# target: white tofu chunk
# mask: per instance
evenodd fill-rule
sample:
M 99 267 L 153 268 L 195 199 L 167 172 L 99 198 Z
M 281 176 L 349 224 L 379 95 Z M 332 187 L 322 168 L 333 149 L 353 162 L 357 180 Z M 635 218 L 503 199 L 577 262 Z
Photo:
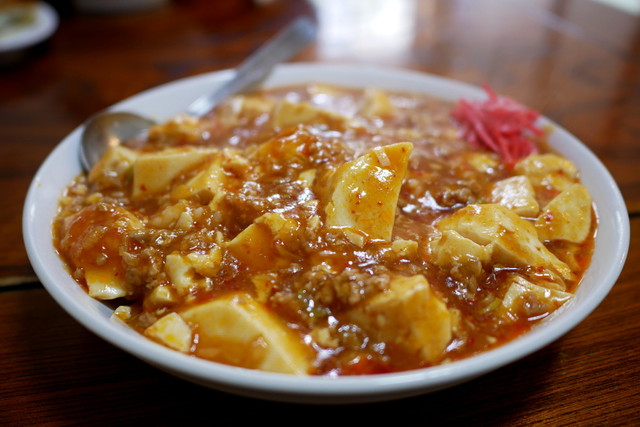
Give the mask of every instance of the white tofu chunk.
M 183 295 L 189 292 L 191 288 L 195 288 L 197 285 L 193 277 L 192 266 L 187 257 L 176 253 L 168 254 L 165 261 L 165 268 L 173 286 L 180 295 Z
M 136 152 L 121 145 L 116 145 L 114 146 L 110 146 L 106 152 L 94 166 L 90 172 L 88 177 L 91 182 L 95 181 L 106 175 L 113 174 L 122 177 L 135 161 L 138 156 Z
M 398 256 L 402 258 L 411 258 L 416 257 L 418 253 L 419 245 L 417 241 L 404 239 L 397 239 L 392 242 L 391 248 L 393 252 Z
M 494 204 L 479 204 L 466 206 L 450 216 L 442 219 L 436 224 L 436 228 L 443 232 L 447 230 L 455 230 L 462 236 L 471 240 L 480 245 L 489 247 L 491 251 L 491 257 L 493 261 L 509 266 L 525 267 L 530 266 L 543 268 L 557 273 L 564 279 L 572 279 L 572 273 L 569 267 L 548 250 L 538 238 L 534 225 L 502 205 Z
M 301 124 L 323 124 L 332 129 L 342 130 L 347 128 L 353 122 L 349 118 L 340 114 L 319 108 L 307 102 L 295 103 L 287 101 L 279 102 L 274 110 L 273 123 L 276 128 L 284 128 Z
M 452 321 L 450 312 L 445 304 L 431 289 L 430 285 L 423 275 L 407 277 L 399 276 L 392 279 L 388 291 L 376 295 L 350 311 L 348 315 L 351 320 L 373 336 L 375 340 L 391 342 L 429 362 L 435 362 L 441 358 L 445 349 L 452 337 Z
M 515 274 L 511 274 L 507 280 L 507 291 L 503 297 L 501 305 L 498 309 L 500 314 L 512 319 L 537 317 L 548 314 L 554 311 L 573 297 L 571 293 L 566 292 L 556 289 L 552 289 L 532 283 L 520 275 Z
M 295 257 L 292 252 L 299 246 L 299 235 L 302 231 L 298 221 L 281 213 L 267 213 L 254 220 L 254 222 L 242 231 L 227 244 L 227 249 L 239 260 L 254 271 L 260 271 L 286 265 L 288 258 Z
M 216 156 L 205 168 L 184 184 L 176 187 L 171 194 L 174 199 L 183 199 L 198 193 L 202 194 L 208 191 L 210 199 L 210 206 L 213 210 L 218 207 L 220 196 L 224 192 L 225 176 L 225 172 L 222 165 L 223 159 L 223 155 Z
M 108 267 L 103 268 L 91 266 L 87 266 L 84 272 L 89 296 L 101 300 L 111 300 L 127 296 L 132 293 L 123 277 L 120 276 L 114 268 Z
M 502 180 L 494 184 L 491 193 L 491 203 L 496 203 L 504 206 L 512 210 L 520 216 L 533 218 L 537 216 L 540 208 L 536 198 L 535 192 L 529 180 L 526 176 L 518 175 Z
M 221 247 L 217 245 L 215 245 L 207 251 L 203 253 L 195 252 L 189 253 L 187 257 L 192 266 L 197 273 L 204 276 L 212 277 L 218 274 L 222 265 L 223 251 Z
M 168 254 L 165 260 L 165 269 L 176 292 L 180 295 L 186 295 L 196 290 L 209 288 L 211 284 L 211 277 L 196 277 L 197 258 L 189 257 L 189 255 L 182 255 L 178 253 Z
M 444 230 L 439 237 L 430 242 L 428 254 L 430 261 L 439 266 L 452 269 L 452 275 L 461 280 L 479 276 L 483 271 L 483 265 L 489 262 L 491 258 L 492 245 L 485 246 L 478 244 L 472 240 L 464 237 L 454 230 Z
M 151 141 L 162 141 L 164 146 L 168 146 L 180 144 L 189 145 L 199 139 L 202 135 L 203 130 L 200 121 L 195 117 L 185 114 L 181 114 L 168 121 L 159 124 L 152 127 L 149 131 L 148 139 Z
M 332 192 L 325 210 L 327 215 L 326 222 L 327 226 L 341 228 L 356 234 L 363 233 L 371 239 L 391 240 L 399 194 L 406 171 L 409 157 L 413 147 L 412 143 L 399 143 L 375 148 L 364 155 L 339 167 L 333 177 Z
M 190 327 L 178 313 L 172 312 L 162 317 L 145 330 L 143 334 L 171 348 L 185 353 L 189 351 L 191 347 L 193 339 L 193 333 Z
M 389 98 L 385 92 L 381 90 L 373 88 L 369 88 L 365 90 L 364 95 L 363 104 L 360 110 L 361 114 L 368 117 L 380 117 L 392 114 L 394 110 L 394 108 Z
M 275 285 L 280 282 L 277 273 L 271 272 L 266 273 L 261 273 L 253 275 L 251 278 L 252 283 L 253 283 L 256 295 L 256 300 L 261 303 L 266 303 L 271 295 L 272 290 Z
M 153 194 L 166 189 L 171 185 L 172 181 L 185 171 L 201 162 L 215 151 L 203 149 L 187 149 L 174 148 L 156 152 L 139 155 L 133 165 L 133 197 L 138 197 Z
M 488 262 L 491 257 L 491 247 L 481 245 L 468 238 L 464 237 L 454 230 L 444 230 L 439 238 L 432 241 L 429 245 L 431 260 L 435 264 L 441 266 L 459 264 L 465 264 L 478 261 L 482 263 Z
M 160 307 L 168 305 L 176 302 L 177 300 L 174 292 L 170 286 L 160 285 L 155 287 L 151 293 L 146 297 L 145 301 L 145 305 L 149 304 L 155 307 Z
M 153 227 L 160 228 L 172 228 L 177 226 L 184 214 L 190 215 L 190 208 L 187 202 L 182 200 L 172 205 L 168 206 L 151 216 L 148 223 Z
M 300 173 L 298 177 L 298 181 L 299 181 L 303 184 L 305 188 L 311 188 L 316 178 L 317 170 L 315 169 L 309 169 Z
M 238 124 L 240 120 L 244 120 L 248 119 L 252 120 L 262 115 L 270 112 L 274 107 L 275 102 L 270 99 L 255 96 L 237 95 L 230 98 L 228 102 L 221 105 L 218 116 L 222 122 L 227 126 L 232 126 Z
M 122 305 L 117 307 L 114 311 L 112 315 L 112 319 L 117 319 L 121 321 L 125 322 L 131 319 L 132 315 L 132 310 L 131 306 L 128 306 Z
M 298 336 L 283 323 L 249 295 L 242 293 L 234 293 L 186 310 L 181 314 L 194 328 L 199 338 L 196 355 L 208 359 L 246 368 L 300 375 L 308 374 L 311 367 L 310 351 Z
M 591 228 L 592 214 L 591 208 L 592 202 L 591 196 L 586 188 L 579 184 L 574 184 L 563 191 L 548 203 L 537 219 L 535 225 L 539 238 L 544 241 L 559 240 L 563 240 L 575 243 L 582 243 L 588 236 Z
M 516 173 L 527 176 L 534 186 L 546 186 L 561 191 L 565 189 L 576 182 L 578 173 L 577 169 L 573 163 L 567 159 L 550 153 L 544 154 L 534 154 L 526 157 L 518 162 L 514 167 Z
M 490 153 L 474 152 L 470 152 L 465 154 L 465 158 L 474 169 L 479 172 L 486 173 L 492 173 L 500 164 L 500 162 L 494 153 Z
M 227 244 L 227 248 L 231 254 L 244 264 L 249 267 L 254 271 L 266 270 L 277 266 L 280 257 L 274 243 L 273 233 L 267 225 L 254 222 L 246 228 Z
M 224 170 L 222 167 L 222 159 L 217 158 L 209 164 L 209 166 L 189 181 L 187 185 L 193 193 L 203 190 L 208 190 L 215 192 L 222 188 L 224 181 Z

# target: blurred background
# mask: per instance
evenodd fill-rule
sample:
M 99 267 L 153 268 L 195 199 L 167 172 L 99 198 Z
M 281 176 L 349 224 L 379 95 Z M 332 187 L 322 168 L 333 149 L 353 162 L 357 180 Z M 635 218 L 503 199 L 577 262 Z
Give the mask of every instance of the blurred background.
M 59 17 L 59 24 L 35 60 L 47 62 L 39 69 L 38 84 L 45 85 L 50 78 L 62 79 L 68 87 L 66 103 L 82 102 L 83 116 L 90 110 L 104 107 L 144 88 L 136 82 L 159 83 L 199 73 L 234 66 L 287 20 L 299 14 L 314 14 L 319 22 L 318 43 L 300 59 L 309 60 L 363 62 L 420 69 L 475 83 L 506 83 L 517 78 L 537 82 L 520 88 L 512 95 L 526 99 L 529 92 L 570 83 L 560 80 L 565 67 L 586 49 L 598 48 L 611 54 L 626 55 L 636 52 L 640 32 L 637 19 L 619 20 L 618 15 L 639 16 L 640 0 L 267 0 L 49 0 Z M 616 61 L 604 58 L 580 65 L 583 78 L 613 83 L 620 73 L 638 71 L 618 68 Z M 95 92 L 93 100 L 74 100 L 74 92 L 84 93 L 87 85 Z M 107 76 L 118 85 L 107 82 L 107 87 L 96 87 L 92 81 L 99 76 Z M 37 64 L 20 62 L 20 72 L 28 72 Z M 532 58 L 545 59 L 535 67 L 529 66 Z M 17 0 L 0 0 L 9 5 Z M 166 15 L 173 15 L 169 24 Z
M 297 60 L 368 63 L 417 69 L 477 84 L 487 83 L 508 88 L 510 95 L 520 99 L 534 98 L 536 108 L 556 113 L 569 90 L 557 90 L 568 85 L 580 85 L 586 94 L 601 85 L 615 85 L 621 74 L 639 74 L 636 65 L 623 64 L 619 57 L 638 56 L 640 0 L 248 0 L 48 0 L 58 16 L 58 23 L 52 34 L 0 73 L 7 77 L 21 72 L 24 86 L 0 87 L 0 99 L 18 101 L 29 93 L 38 92 L 38 96 L 60 96 L 59 105 L 80 120 L 89 114 L 148 87 L 195 74 L 234 66 L 287 21 L 300 14 L 313 14 L 319 22 L 318 42 Z M 587 51 L 597 55 L 575 61 Z M 513 86 L 516 80 L 528 81 L 532 84 Z M 15 4 L 17 0 L 0 0 L 0 4 Z M 541 90 L 548 95 L 544 98 L 535 97 Z M 567 79 L 567 67 L 571 67 L 572 79 Z

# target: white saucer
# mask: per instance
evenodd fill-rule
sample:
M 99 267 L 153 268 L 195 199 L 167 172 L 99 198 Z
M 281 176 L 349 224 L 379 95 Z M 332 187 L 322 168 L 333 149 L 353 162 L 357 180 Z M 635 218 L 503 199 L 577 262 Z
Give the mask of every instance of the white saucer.
M 46 3 L 42 2 L 38 2 L 35 7 L 35 16 L 31 23 L 20 26 L 16 25 L 15 28 L 9 29 L 0 33 L 0 55 L 9 54 L 14 54 L 27 49 L 38 44 L 49 38 L 57 29 L 59 22 L 58 14 L 53 7 Z

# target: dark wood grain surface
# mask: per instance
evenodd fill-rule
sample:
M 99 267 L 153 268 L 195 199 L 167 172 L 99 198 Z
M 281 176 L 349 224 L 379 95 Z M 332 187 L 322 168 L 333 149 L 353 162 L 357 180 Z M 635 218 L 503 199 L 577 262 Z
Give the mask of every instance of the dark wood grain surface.
M 388 416 L 396 422 L 426 425 L 638 425 L 640 421 L 640 70 L 640 17 L 587 0 L 375 0 L 320 0 L 318 10 L 300 0 L 250 1 L 173 0 L 160 8 L 129 14 L 91 14 L 78 10 L 71 1 L 52 2 L 60 14 L 60 27 L 50 40 L 32 50 L 24 60 L 0 68 L 0 343 L 0 425 L 132 424 L 161 425 L 277 420 L 305 423 L 320 418 L 327 424 L 375 421 Z M 437 393 L 371 405 L 339 406 L 329 410 L 242 398 L 192 385 L 153 368 L 95 337 L 61 310 L 34 276 L 22 242 L 21 217 L 26 190 L 37 168 L 56 144 L 90 115 L 132 94 L 175 79 L 234 66 L 293 17 L 307 13 L 316 15 L 320 25 L 319 40 L 293 60 L 377 64 L 424 71 L 478 85 L 489 83 L 494 89 L 536 109 L 572 132 L 597 154 L 615 177 L 625 198 L 631 222 L 631 244 L 627 264 L 609 296 L 584 322 L 553 344 L 521 360 L 478 379 Z

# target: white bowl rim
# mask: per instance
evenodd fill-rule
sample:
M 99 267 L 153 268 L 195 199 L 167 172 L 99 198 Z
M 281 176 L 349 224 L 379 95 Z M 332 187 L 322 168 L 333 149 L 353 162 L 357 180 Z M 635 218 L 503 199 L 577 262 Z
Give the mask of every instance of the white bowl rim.
M 606 253 L 613 260 L 604 272 L 597 271 L 599 283 L 595 292 L 583 296 L 579 309 L 574 310 L 564 307 L 553 315 L 549 321 L 513 341 L 487 352 L 452 363 L 406 372 L 347 377 L 301 377 L 246 369 L 223 365 L 175 352 L 142 337 L 128 333 L 112 321 L 98 316 L 75 299 L 52 275 L 51 265 L 46 264 L 44 255 L 52 246 L 46 247 L 34 232 L 38 221 L 37 206 L 41 195 L 38 190 L 48 178 L 56 159 L 77 144 L 81 129 L 77 127 L 55 148 L 36 173 L 28 192 L 24 207 L 23 230 L 26 248 L 34 270 L 49 293 L 69 314 L 94 333 L 114 345 L 153 365 L 185 378 L 217 388 L 259 397 L 289 400 L 316 400 L 335 399 L 376 400 L 387 396 L 416 394 L 439 389 L 465 381 L 509 364 L 546 346 L 568 332 L 590 314 L 607 295 L 619 276 L 626 258 L 629 244 L 629 221 L 623 198 L 613 178 L 596 156 L 568 132 L 545 118 L 541 119 L 554 127 L 554 133 L 571 147 L 589 167 L 608 196 L 609 206 L 597 206 L 598 211 L 613 212 L 612 216 L 600 217 L 618 235 L 611 237 L 613 246 Z M 305 76 L 343 76 L 327 82 L 348 85 L 373 79 L 389 83 L 390 88 L 398 88 L 397 79 L 404 82 L 400 90 L 410 89 L 415 84 L 418 91 L 424 91 L 420 85 L 430 88 L 427 92 L 446 99 L 449 92 L 454 93 L 450 100 L 459 97 L 478 98 L 484 95 L 478 87 L 441 77 L 404 69 L 354 64 L 295 63 L 279 65 L 266 85 L 280 85 L 279 81 L 305 80 Z M 114 105 L 111 109 L 130 109 L 142 98 L 152 98 L 177 87 L 213 86 L 227 79 L 234 71 L 224 70 L 177 80 L 141 93 Z M 162 118 L 167 119 L 178 113 L 182 107 L 177 103 L 175 111 Z M 442 89 L 440 94 L 431 92 L 434 87 Z M 101 304 L 87 296 L 90 304 Z

